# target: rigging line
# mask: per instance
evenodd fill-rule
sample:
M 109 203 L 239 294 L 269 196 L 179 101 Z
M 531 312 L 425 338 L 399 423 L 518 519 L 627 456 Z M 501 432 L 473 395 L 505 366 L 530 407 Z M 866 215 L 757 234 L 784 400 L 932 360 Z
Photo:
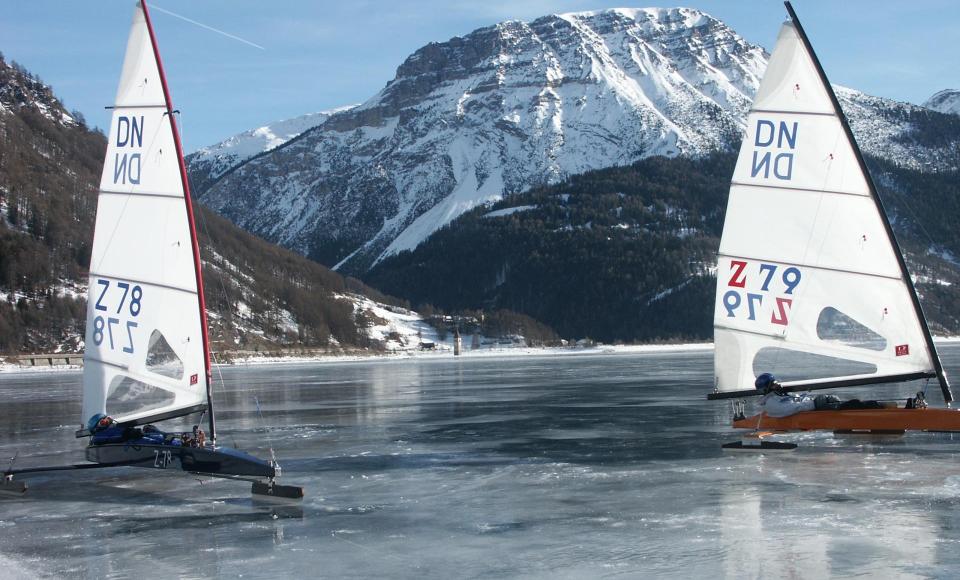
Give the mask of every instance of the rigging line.
M 230 321 L 224 316 L 220 316 L 221 324 L 221 335 L 229 331 L 232 336 L 237 327 L 235 323 L 230 324 L 233 320 L 233 305 L 227 290 L 224 276 L 229 275 L 226 270 L 229 268 L 223 267 L 221 271 L 223 275 L 215 276 L 222 294 L 225 305 L 224 310 L 230 314 Z M 199 202 L 191 194 L 191 203 L 194 204 L 196 210 L 194 214 L 195 221 L 199 224 L 200 230 L 206 240 L 210 253 L 215 253 L 213 249 L 213 240 L 207 227 L 207 220 L 204 211 L 200 211 Z M 198 247 L 201 253 L 201 262 L 200 266 L 202 271 L 204 261 L 202 258 L 203 244 L 201 244 L 198 235 Z M 212 255 L 208 262 L 213 269 L 215 262 Z M 227 261 L 225 256 L 223 259 L 225 267 Z M 205 309 L 209 312 L 211 310 L 209 306 Z M 208 319 L 208 329 L 210 324 Z
M 825 221 L 824 230 L 826 234 L 822 236 L 819 246 L 816 250 L 816 259 L 813 263 L 814 268 L 819 268 L 821 263 L 819 257 L 823 255 L 823 250 L 827 243 L 829 235 L 836 217 L 836 204 L 833 204 L 833 210 L 824 207 L 824 202 L 828 194 L 822 190 L 818 197 L 816 208 L 806 243 L 804 247 L 803 264 L 811 263 L 809 256 L 815 242 L 814 237 L 817 230 L 817 224 Z M 812 307 L 808 303 L 799 299 L 805 294 L 807 286 L 805 285 L 797 290 L 797 298 L 795 298 L 796 309 L 801 312 Z M 833 170 L 834 158 L 831 152 L 826 162 L 827 166 L 821 184 L 821 190 L 825 189 Z M 782 356 L 785 356 L 786 349 L 777 349 L 774 359 L 774 365 L 779 365 Z M 832 150 L 836 151 L 839 144 L 841 133 L 837 133 Z M 784 339 L 789 329 L 784 328 Z
M 224 384 L 221 367 L 220 369 L 221 364 L 218 358 L 218 353 L 210 349 L 210 354 L 216 366 L 218 378 L 220 384 Z M 210 404 L 212 405 L 215 385 L 211 379 L 210 384 Z M 209 341 L 208 343 L 208 349 L 209 347 Z
M 152 10 L 161 12 L 200 27 L 238 41 L 261 50 L 266 50 L 265 47 L 231 34 L 224 31 L 196 21 L 168 10 L 162 8 L 151 2 L 150 7 Z
M 829 211 L 829 208 L 824 208 L 824 202 L 827 195 L 825 191 L 832 172 L 835 159 L 833 154 L 839 147 L 842 131 L 836 133 L 833 146 L 828 157 L 824 160 L 826 167 L 822 180 L 812 223 L 814 227 L 810 228 L 803 252 L 803 264 L 810 263 L 809 256 L 815 242 L 814 237 L 817 230 L 816 226 L 822 219 L 826 221 L 825 230 L 828 235 L 836 217 L 836 204 L 833 205 L 833 211 Z M 801 311 L 811 307 L 806 302 L 798 299 L 805 295 L 806 285 L 798 289 L 795 303 Z M 818 267 L 820 263 L 819 256 L 823 255 L 823 250 L 830 236 L 824 234 L 816 251 L 817 259 L 813 267 Z M 785 349 L 777 349 L 773 362 L 774 368 L 779 368 L 781 357 L 785 355 Z M 785 338 L 789 328 L 785 328 L 783 338 Z M 828 116 L 834 117 L 839 113 L 835 112 Z
M 94 269 L 92 261 L 93 257 L 92 255 L 90 270 L 100 270 L 103 259 L 105 259 L 122 222 L 128 206 L 133 196 L 129 195 L 123 202 L 123 205 L 119 213 L 119 217 L 115 222 L 108 238 L 106 239 L 104 251 L 101 255 L 101 259 Z M 164 125 L 162 120 L 157 125 L 150 140 L 146 148 L 141 147 L 148 155 L 154 151 L 154 146 Z M 132 193 L 136 185 L 131 182 L 128 186 L 129 191 L 126 193 Z M 98 189 L 98 208 L 100 194 Z M 117 193 L 122 193 L 122 188 L 116 192 Z M 108 157 L 105 162 L 106 165 Z
M 900 205 L 904 207 L 910 215 L 916 225 L 926 238 L 931 247 L 938 245 L 923 225 L 923 223 L 911 206 L 908 201 L 908 196 L 898 191 L 896 187 L 889 186 L 884 188 L 886 193 L 891 194 L 898 199 Z
M 253 396 L 256 407 L 259 421 L 266 434 L 268 444 L 273 462 L 276 464 L 276 456 L 269 427 L 265 424 L 259 399 L 257 396 Z
M 833 156 L 833 152 L 837 151 L 840 145 L 841 136 L 844 134 L 840 131 L 836 135 L 832 150 L 829 154 L 828 169 L 824 177 L 822 184 L 822 189 L 826 189 L 826 185 L 829 179 L 830 174 L 833 169 L 833 164 L 835 160 Z M 827 227 L 828 233 L 836 216 L 836 205 L 834 205 L 834 209 L 829 216 L 829 221 Z M 823 249 L 826 245 L 829 236 L 824 236 L 818 249 L 818 255 L 822 255 Z M 820 202 L 818 205 L 817 215 L 819 216 L 819 210 L 825 196 L 825 194 L 821 194 Z

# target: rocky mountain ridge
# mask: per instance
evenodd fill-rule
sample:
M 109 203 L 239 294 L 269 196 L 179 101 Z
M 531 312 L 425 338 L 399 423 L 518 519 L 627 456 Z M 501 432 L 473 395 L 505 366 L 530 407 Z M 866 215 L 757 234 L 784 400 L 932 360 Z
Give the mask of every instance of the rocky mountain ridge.
M 398 67 L 396 77 L 378 94 L 356 108 L 341 112 L 279 147 L 242 163 L 199 192 L 200 199 L 241 227 L 347 273 L 362 273 L 385 257 L 412 248 L 465 211 L 515 193 L 593 169 L 621 165 L 656 155 L 698 157 L 729 149 L 741 136 L 745 115 L 766 65 L 767 54 L 718 20 L 696 9 L 620 9 L 546 16 L 530 22 L 509 21 L 419 49 Z M 865 152 L 912 167 L 951 168 L 957 166 L 958 134 L 922 143 L 914 137 L 916 123 L 929 122 L 927 109 L 839 88 L 838 95 Z
M 960 115 L 960 90 L 952 89 L 945 89 L 934 94 L 928 100 L 924 102 L 923 106 L 932 110 L 947 114 L 951 114 Z
M 52 122 L 62 126 L 72 126 L 82 122 L 66 111 L 63 105 L 55 96 L 52 89 L 37 76 L 31 73 L 15 61 L 8 64 L 0 52 L 0 113 L 21 113 L 25 110 L 32 110 L 40 114 Z
M 355 104 L 326 111 L 311 113 L 288 119 L 277 121 L 261 127 L 243 132 L 214 145 L 204 147 L 188 155 L 185 159 L 189 166 L 192 185 L 197 191 L 205 189 L 228 171 L 255 156 L 273 149 L 296 137 L 307 130 L 323 124 L 331 115 L 351 109 Z

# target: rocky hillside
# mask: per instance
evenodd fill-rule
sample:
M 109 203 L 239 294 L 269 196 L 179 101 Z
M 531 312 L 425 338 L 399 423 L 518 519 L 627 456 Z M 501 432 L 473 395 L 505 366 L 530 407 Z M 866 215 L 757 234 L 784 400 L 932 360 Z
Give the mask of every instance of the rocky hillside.
M 922 106 L 938 112 L 949 114 L 956 114 L 960 115 L 960 90 L 946 89 L 936 93 L 929 98 Z
M 348 106 L 332 110 L 306 114 L 295 118 L 278 121 L 265 126 L 243 132 L 215 145 L 202 148 L 186 157 L 190 170 L 191 186 L 199 192 L 208 188 L 226 172 L 255 156 L 275 148 L 298 136 L 305 131 L 322 124 L 333 114 L 348 110 L 353 106 Z
M 345 272 L 362 273 L 387 256 L 415 247 L 431 234 L 470 208 L 593 169 L 622 165 L 656 155 L 698 157 L 730 149 L 740 136 L 745 115 L 768 60 L 765 52 L 713 17 L 694 9 L 621 9 L 546 16 L 530 22 L 509 21 L 419 49 L 404 61 L 382 91 L 358 107 L 341 112 L 276 149 L 242 163 L 199 193 L 205 203 L 243 228 Z M 914 137 L 916 124 L 930 123 L 929 110 L 841 89 L 840 99 L 866 152 L 910 167 L 956 167 L 958 134 L 920 143 Z
M 8 63 L 0 55 L 0 354 L 48 351 L 74 351 L 82 348 L 86 308 L 86 273 L 89 262 L 97 191 L 106 145 L 104 134 L 87 128 L 81 116 L 67 112 L 48 87 L 18 64 Z M 255 350 L 282 347 L 342 350 L 384 347 L 387 311 L 403 312 L 401 303 L 293 253 L 262 241 L 198 206 L 198 224 L 214 346 L 218 350 Z

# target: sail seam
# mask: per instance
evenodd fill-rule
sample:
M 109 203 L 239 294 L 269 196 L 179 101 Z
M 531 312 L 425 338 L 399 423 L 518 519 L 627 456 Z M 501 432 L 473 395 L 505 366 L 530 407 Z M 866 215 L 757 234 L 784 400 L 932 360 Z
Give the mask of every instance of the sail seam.
M 198 294 L 195 290 L 187 288 L 164 284 L 159 283 L 147 280 L 137 279 L 126 277 L 122 278 L 115 276 L 92 271 L 89 273 L 90 277 L 107 278 L 120 281 L 128 282 L 177 291 L 184 292 L 190 294 Z
M 98 191 L 100 194 L 119 195 L 126 195 L 143 197 L 162 198 L 167 198 L 171 199 L 182 200 L 184 196 L 177 194 L 142 192 L 134 192 L 115 190 L 108 190 L 102 189 Z
M 804 111 L 769 110 L 765 109 L 751 109 L 751 113 L 779 114 L 790 115 L 815 116 L 836 117 L 835 113 Z
M 125 371 L 129 371 L 129 366 L 111 362 L 89 356 L 84 356 L 85 362 L 93 362 L 120 369 Z
M 738 327 L 730 326 L 718 323 L 714 323 L 714 330 L 718 329 L 734 331 L 740 333 L 762 336 L 768 338 L 779 340 L 785 340 L 784 336 L 779 334 L 769 333 L 759 331 L 742 329 Z
M 731 181 L 731 186 L 754 187 L 758 188 L 816 193 L 824 193 L 851 196 L 869 199 L 869 193 L 858 193 L 835 190 L 807 188 L 760 184 L 736 181 Z
M 726 258 L 750 260 L 756 260 L 760 261 L 794 265 L 817 270 L 860 275 L 871 277 L 898 281 L 902 281 L 901 276 L 893 276 L 871 272 L 848 270 L 823 266 L 801 262 L 789 262 L 758 256 L 733 255 L 720 252 L 717 256 Z
M 156 108 L 166 108 L 166 104 L 152 104 L 132 105 L 114 104 L 113 106 L 109 106 L 103 107 L 108 110 L 129 109 Z

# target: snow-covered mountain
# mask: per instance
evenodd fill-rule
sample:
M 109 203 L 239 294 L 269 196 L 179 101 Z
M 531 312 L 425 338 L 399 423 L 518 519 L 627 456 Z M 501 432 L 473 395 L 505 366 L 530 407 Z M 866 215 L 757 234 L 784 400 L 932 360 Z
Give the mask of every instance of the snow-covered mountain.
M 207 187 L 197 188 L 200 199 L 239 225 L 266 238 L 347 272 L 362 272 L 387 255 L 415 247 L 429 235 L 473 206 L 588 170 L 629 163 L 651 155 L 699 155 L 730 148 L 739 140 L 747 111 L 767 63 L 767 54 L 718 20 L 696 9 L 611 9 L 610 10 L 545 16 L 532 22 L 509 21 L 419 49 L 399 67 L 395 78 L 365 104 L 339 113 L 270 152 L 249 159 Z M 949 156 L 935 146 L 923 147 L 911 140 L 911 113 L 925 109 L 841 89 L 840 98 L 867 153 L 918 165 L 937 164 Z
M 239 165 L 254 156 L 277 147 L 296 137 L 305 131 L 323 123 L 333 114 L 351 109 L 355 104 L 326 111 L 310 113 L 294 118 L 278 121 L 265 126 L 243 132 L 214 145 L 202 148 L 185 157 L 190 169 L 190 175 L 195 187 L 201 190 L 214 182 L 227 171 Z
M 934 94 L 922 105 L 932 110 L 948 114 L 955 114 L 960 115 L 960 90 L 950 89 L 945 89 Z

